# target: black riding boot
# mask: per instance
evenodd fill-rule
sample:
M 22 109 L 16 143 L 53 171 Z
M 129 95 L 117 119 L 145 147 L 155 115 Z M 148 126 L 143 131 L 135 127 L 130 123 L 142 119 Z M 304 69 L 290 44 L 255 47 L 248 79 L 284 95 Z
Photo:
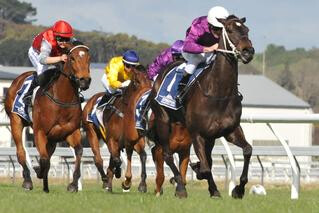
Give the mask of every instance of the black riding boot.
M 179 83 L 178 88 L 178 93 L 177 97 L 176 97 L 179 102 L 182 103 L 182 99 L 181 95 L 183 92 L 191 76 L 192 75 L 185 72 L 183 76 L 183 77 Z
M 27 105 L 31 106 L 32 102 L 32 97 L 33 91 L 39 84 L 38 76 L 36 72 L 34 72 L 33 75 L 34 77 L 31 83 L 30 87 L 27 92 L 24 96 L 23 98 L 23 102 Z
M 150 108 L 150 100 L 149 95 L 146 100 L 141 109 L 142 122 L 142 126 L 145 127 L 146 127 L 146 123 L 148 122 L 148 118 L 147 116 L 149 115 L 147 115 Z
M 109 101 L 112 96 L 112 94 L 111 94 L 107 92 L 107 93 L 103 95 L 101 100 L 99 102 L 97 106 L 97 108 L 99 108 L 103 105 Z

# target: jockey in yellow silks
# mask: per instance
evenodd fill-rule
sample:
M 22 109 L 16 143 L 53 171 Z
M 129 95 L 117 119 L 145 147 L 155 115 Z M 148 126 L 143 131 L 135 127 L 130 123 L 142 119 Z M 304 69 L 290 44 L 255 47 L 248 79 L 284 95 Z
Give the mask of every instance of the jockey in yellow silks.
M 138 54 L 134 51 L 132 50 L 128 50 L 121 56 L 113 57 L 109 62 L 105 68 L 105 72 L 101 80 L 104 87 L 106 91 L 106 93 L 102 98 L 97 107 L 101 106 L 109 100 L 113 95 L 117 94 L 121 94 L 122 88 L 126 87 L 130 84 L 131 80 L 130 80 L 132 75 L 131 71 L 135 66 L 139 65 L 139 58 Z

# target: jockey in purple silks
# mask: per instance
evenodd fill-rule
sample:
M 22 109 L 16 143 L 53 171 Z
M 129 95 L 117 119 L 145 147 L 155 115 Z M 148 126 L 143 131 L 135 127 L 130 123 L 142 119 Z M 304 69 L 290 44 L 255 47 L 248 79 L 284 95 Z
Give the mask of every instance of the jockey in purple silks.
M 184 42 L 182 40 L 178 40 L 174 42 L 172 46 L 166 49 L 160 53 L 161 54 L 157 56 L 153 62 L 148 68 L 147 74 L 149 79 L 155 81 L 155 80 L 157 76 L 163 68 L 174 61 L 175 61 L 182 57 L 181 56 L 183 46 Z
M 185 67 L 185 71 L 183 77 L 180 82 L 178 88 L 179 94 L 183 91 L 188 82 L 190 77 L 194 72 L 198 64 L 205 61 L 214 54 L 214 51 L 218 49 L 219 38 L 221 34 L 223 26 L 217 19 L 220 18 L 226 19 L 229 15 L 229 12 L 224 8 L 220 6 L 215 6 L 210 9 L 207 16 L 199 17 L 192 21 L 192 25 L 188 28 L 184 42 L 182 55 L 187 62 Z

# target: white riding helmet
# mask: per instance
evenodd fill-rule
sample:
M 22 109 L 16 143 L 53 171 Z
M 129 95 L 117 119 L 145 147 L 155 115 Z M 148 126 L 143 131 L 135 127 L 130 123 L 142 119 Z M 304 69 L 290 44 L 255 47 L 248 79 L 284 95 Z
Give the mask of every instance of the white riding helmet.
M 216 7 L 213 7 L 209 10 L 207 18 L 208 22 L 215 27 L 217 27 L 222 28 L 223 26 L 217 19 L 217 18 L 221 18 L 225 19 L 229 16 L 229 12 L 223 7 L 219 6 L 214 6 Z

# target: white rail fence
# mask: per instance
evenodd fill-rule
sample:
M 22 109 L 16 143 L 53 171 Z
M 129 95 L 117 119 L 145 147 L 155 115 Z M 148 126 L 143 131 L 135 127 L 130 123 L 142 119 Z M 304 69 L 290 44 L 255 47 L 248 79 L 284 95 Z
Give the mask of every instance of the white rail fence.
M 260 156 L 288 156 L 292 174 L 291 193 L 291 199 L 299 199 L 300 183 L 300 168 L 296 156 L 306 156 L 310 157 L 315 156 L 319 156 L 319 146 L 303 147 L 289 147 L 286 142 L 277 130 L 273 127 L 272 123 L 319 123 L 319 114 L 293 115 L 274 115 L 264 114 L 246 115 L 242 114 L 241 123 L 266 123 L 268 127 L 281 144 L 283 146 L 267 146 L 263 147 L 261 146 L 253 147 L 253 151 L 252 155 L 256 157 L 258 160 L 261 170 L 260 179 L 261 177 L 261 184 L 263 184 L 265 170 L 262 161 L 260 160 Z M 227 182 L 229 176 L 231 177 L 227 187 L 230 195 L 232 190 L 236 184 L 236 169 L 234 156 L 242 156 L 242 150 L 234 146 L 229 146 L 225 139 L 222 138 L 221 142 L 223 146 L 215 146 L 213 150 L 213 156 L 222 156 L 226 169 L 225 177 Z M 13 170 L 13 182 L 15 177 L 16 153 L 15 147 L 11 147 L 9 148 L 0 148 L 0 156 L 7 157 L 9 163 L 11 163 Z M 71 149 L 67 148 L 59 148 L 58 146 L 53 156 L 58 156 L 63 159 L 68 169 L 68 177 L 70 177 L 70 167 L 67 159 L 75 157 Z M 30 158 L 34 158 L 38 159 L 38 151 L 34 148 L 26 148 L 29 158 L 28 163 L 31 169 L 31 162 Z M 83 157 L 86 158 L 93 158 L 93 154 L 90 148 L 84 148 Z M 101 153 L 104 157 L 108 157 L 109 153 L 106 149 L 102 149 Z M 0 126 L 9 126 L 9 123 L 0 122 Z M 149 160 L 151 158 L 150 153 L 148 153 Z M 224 160 L 226 155 L 228 160 Z

